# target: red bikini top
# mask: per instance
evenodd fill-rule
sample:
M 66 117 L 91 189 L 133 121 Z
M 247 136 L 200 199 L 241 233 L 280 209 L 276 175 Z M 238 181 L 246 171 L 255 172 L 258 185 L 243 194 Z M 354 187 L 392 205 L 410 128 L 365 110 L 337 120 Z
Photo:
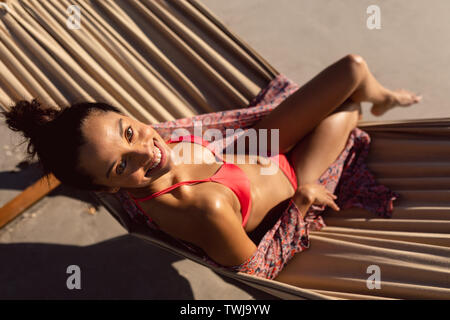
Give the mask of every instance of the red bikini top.
M 213 149 L 207 146 L 210 144 L 199 136 L 188 135 L 182 136 L 175 139 L 169 139 L 166 143 L 187 141 L 200 144 L 207 148 L 217 157 L 223 162 L 223 165 L 218 169 L 214 175 L 208 178 L 199 180 L 190 180 L 177 183 L 167 188 L 157 192 L 149 196 L 141 198 L 135 198 L 130 194 L 128 195 L 133 199 L 137 206 L 144 214 L 148 216 L 138 203 L 144 201 L 157 197 L 170 191 L 182 185 L 203 182 L 214 182 L 222 184 L 230 188 L 235 193 L 239 200 L 241 208 L 242 220 L 242 225 L 244 228 L 248 220 L 251 207 L 251 197 L 250 182 L 244 171 L 236 165 L 231 163 L 226 163 L 224 159 L 217 155 L 216 155 Z

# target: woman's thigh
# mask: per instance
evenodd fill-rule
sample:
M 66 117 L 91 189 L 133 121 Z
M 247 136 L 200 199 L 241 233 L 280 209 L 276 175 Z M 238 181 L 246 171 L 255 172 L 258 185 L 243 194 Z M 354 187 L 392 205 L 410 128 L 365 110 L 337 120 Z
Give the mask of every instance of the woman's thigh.
M 315 182 L 323 173 L 338 157 L 345 147 L 350 133 L 356 126 L 359 119 L 359 105 L 353 104 L 354 105 L 344 107 L 338 112 L 333 113 L 323 120 L 317 127 L 298 143 L 294 147 L 291 151 L 291 160 L 298 178 L 299 185 L 307 183 Z
M 291 95 L 269 114 L 253 126 L 256 129 L 279 129 L 279 152 L 282 153 L 288 152 L 293 146 L 310 132 L 327 116 L 347 100 L 358 86 L 363 76 L 363 67 L 355 55 L 347 55 L 325 69 Z M 272 144 L 270 140 L 272 134 L 268 134 L 268 143 L 269 149 Z

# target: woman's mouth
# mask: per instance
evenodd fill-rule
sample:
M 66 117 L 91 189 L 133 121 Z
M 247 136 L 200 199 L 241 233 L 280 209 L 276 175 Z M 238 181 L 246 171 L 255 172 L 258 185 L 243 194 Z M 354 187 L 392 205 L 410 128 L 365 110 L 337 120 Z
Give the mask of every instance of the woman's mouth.
M 165 158 L 165 154 L 163 149 L 157 143 L 155 139 L 155 157 L 154 162 L 151 166 L 147 171 L 145 175 L 147 177 L 149 177 L 149 175 L 160 168 Z

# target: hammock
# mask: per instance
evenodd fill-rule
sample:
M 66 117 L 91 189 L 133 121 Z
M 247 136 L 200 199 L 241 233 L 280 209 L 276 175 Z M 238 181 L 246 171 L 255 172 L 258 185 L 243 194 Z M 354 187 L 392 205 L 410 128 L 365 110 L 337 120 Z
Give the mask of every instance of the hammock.
M 231 32 L 198 1 L 145 1 L 137 2 L 119 1 L 7 1 L 9 9 L 1 11 L 0 38 L 0 66 L 4 72 L 0 76 L 0 103 L 4 109 L 18 100 L 38 97 L 45 104 L 63 107 L 79 101 L 104 101 L 118 107 L 127 114 L 152 125 L 164 136 L 181 127 L 192 130 L 193 120 L 201 121 L 204 128 L 247 128 L 274 108 L 299 86 L 280 74 L 238 37 Z M 281 298 L 302 299 L 450 298 L 450 195 L 450 119 L 440 119 L 376 122 L 360 122 L 346 146 L 350 149 L 336 161 L 349 161 L 349 154 L 361 157 L 357 165 L 366 165 L 376 178 L 376 187 L 390 197 L 386 203 L 393 204 L 393 208 L 381 208 L 380 211 L 391 213 L 391 218 L 381 217 L 365 209 L 378 207 L 365 198 L 347 199 L 353 206 L 335 213 L 316 207 L 311 209 L 308 232 L 310 247 L 284 260 L 285 264 L 270 280 L 254 272 L 233 271 L 214 265 L 195 248 L 168 236 L 138 217 L 123 193 L 112 195 L 100 193 L 94 194 L 114 217 L 132 234 L 167 250 L 211 268 L 216 272 Z M 66 27 L 67 7 L 73 4 L 78 5 L 82 12 L 81 29 L 70 30 Z M 372 265 L 380 266 L 382 289 L 367 288 L 368 268 Z M 342 175 L 336 188 L 351 180 L 350 171 L 340 171 Z

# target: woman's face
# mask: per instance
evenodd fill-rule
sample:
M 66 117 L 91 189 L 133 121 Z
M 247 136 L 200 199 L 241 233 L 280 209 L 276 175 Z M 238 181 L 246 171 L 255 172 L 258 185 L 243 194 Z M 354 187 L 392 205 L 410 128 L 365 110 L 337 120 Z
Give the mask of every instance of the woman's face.
M 100 184 L 109 187 L 113 193 L 120 188 L 139 188 L 147 186 L 170 170 L 171 164 L 170 149 L 158 133 L 152 127 L 130 117 L 113 112 L 95 112 L 88 116 L 82 126 L 82 132 L 88 142 L 80 148 L 80 166 L 94 177 L 94 183 Z

